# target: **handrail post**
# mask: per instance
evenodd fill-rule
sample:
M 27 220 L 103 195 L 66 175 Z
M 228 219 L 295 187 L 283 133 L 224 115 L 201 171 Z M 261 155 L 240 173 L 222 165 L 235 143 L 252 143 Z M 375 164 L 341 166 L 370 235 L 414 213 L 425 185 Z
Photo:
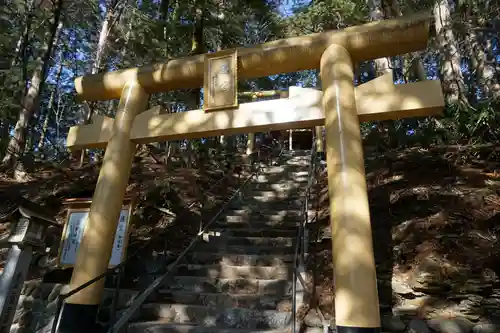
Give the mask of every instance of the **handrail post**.
M 115 321 L 116 317 L 116 313 L 118 308 L 120 289 L 121 277 L 123 273 L 123 267 L 119 267 L 115 270 L 116 274 L 115 287 L 114 291 L 112 304 L 111 308 L 110 313 L 109 325 L 112 325 Z
M 130 134 L 135 116 L 146 109 L 148 99 L 148 95 L 138 82 L 133 81 L 126 84 L 123 90 L 113 126 L 111 138 L 108 143 L 94 193 L 86 226 L 78 253 L 69 288 L 73 289 L 98 276 L 107 270 L 112 250 L 117 225 L 127 184 L 129 178 L 136 146 L 130 139 Z M 101 279 L 86 288 L 67 298 L 62 311 L 61 319 L 58 330 L 63 333 L 95 332 L 96 316 L 104 288 L 105 279 Z
M 330 209 L 330 218 L 332 237 L 332 256 L 334 267 L 336 323 L 338 333 L 358 333 L 379 332 L 380 324 L 379 305 L 369 209 L 360 129 L 355 100 L 353 62 L 349 53 L 344 47 L 335 44 L 328 47 L 321 57 L 320 67 L 323 90 L 323 104 L 325 113 L 326 147 Z

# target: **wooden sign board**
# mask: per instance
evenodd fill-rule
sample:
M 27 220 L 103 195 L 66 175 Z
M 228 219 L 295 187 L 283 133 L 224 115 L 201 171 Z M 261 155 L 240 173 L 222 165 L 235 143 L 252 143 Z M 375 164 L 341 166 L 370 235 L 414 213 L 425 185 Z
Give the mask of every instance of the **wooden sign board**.
M 91 199 L 70 199 L 65 202 L 69 207 L 59 249 L 58 266 L 63 267 L 73 267 L 76 262 L 79 247 L 81 243 L 89 214 Z M 130 221 L 133 205 L 133 199 L 126 199 L 122 207 L 115 235 L 111 257 L 108 267 L 113 267 L 119 264 L 124 260 L 128 243 L 128 238 Z
M 238 107 L 237 96 L 237 51 L 234 49 L 205 55 L 204 88 L 204 102 L 203 107 L 204 111 L 213 111 Z

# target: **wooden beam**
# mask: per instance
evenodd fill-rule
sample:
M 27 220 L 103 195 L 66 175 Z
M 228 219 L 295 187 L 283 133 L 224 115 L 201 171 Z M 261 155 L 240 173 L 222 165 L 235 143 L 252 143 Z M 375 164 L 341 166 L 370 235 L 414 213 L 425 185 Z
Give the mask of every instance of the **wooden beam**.
M 421 117 L 440 114 L 444 107 L 444 97 L 442 91 L 441 82 L 438 80 L 431 80 L 412 83 L 394 85 L 391 71 L 382 76 L 356 87 L 355 91 L 357 111 L 361 121 L 367 121 L 390 120 L 414 117 Z
M 238 78 L 243 79 L 267 76 L 277 74 L 319 68 L 321 55 L 331 44 L 337 44 L 345 47 L 356 62 L 397 55 L 419 50 L 425 48 L 427 44 L 430 24 L 430 16 L 428 12 L 423 12 L 412 16 L 383 20 L 337 30 L 278 40 L 255 46 L 238 48 Z M 195 88 L 203 86 L 205 55 L 198 55 L 177 59 L 171 59 L 166 62 L 142 67 L 80 77 L 75 80 L 75 87 L 80 99 L 85 100 L 105 100 L 118 98 L 126 82 L 133 80 L 137 81 L 148 93 L 152 93 L 187 88 Z
M 243 133 L 275 130 L 298 129 L 324 125 L 324 114 L 322 104 L 322 91 L 308 88 L 290 87 L 289 98 L 240 104 L 237 109 L 207 113 L 202 110 L 198 110 L 176 113 L 164 113 L 162 107 L 158 106 L 140 114 L 135 118 L 130 138 L 136 143 L 146 143 L 169 140 L 186 139 Z M 444 109 L 444 101 L 440 81 L 426 81 L 395 86 L 389 76 L 383 76 L 356 88 L 356 102 L 360 122 L 437 115 Z M 71 127 L 66 143 L 69 148 L 104 147 L 109 139 L 113 119 L 106 118 L 106 127 L 101 123 Z
M 79 125 L 70 127 L 67 138 L 67 146 L 71 148 L 102 148 L 106 146 L 111 136 L 114 120 L 113 118 L 100 115 L 94 115 L 92 118 L 91 123 L 87 125 Z M 75 145 L 70 145 L 73 143 L 78 143 Z
M 132 137 L 135 142 L 144 143 L 169 140 L 186 139 L 243 133 L 309 127 L 324 119 L 321 104 L 322 91 L 311 90 L 295 96 L 290 92 L 290 98 L 241 104 L 237 109 L 220 111 L 209 113 L 199 110 L 171 114 L 157 115 L 151 115 L 146 111 L 137 118 L 132 129 Z

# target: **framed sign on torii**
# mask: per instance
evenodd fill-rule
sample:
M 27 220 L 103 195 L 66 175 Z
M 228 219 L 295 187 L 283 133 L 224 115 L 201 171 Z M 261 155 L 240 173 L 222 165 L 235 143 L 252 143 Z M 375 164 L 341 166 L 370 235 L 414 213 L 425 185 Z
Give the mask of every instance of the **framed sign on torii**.
M 205 55 L 204 93 L 203 106 L 204 111 L 212 111 L 235 108 L 238 106 L 237 95 L 237 50 L 233 49 Z

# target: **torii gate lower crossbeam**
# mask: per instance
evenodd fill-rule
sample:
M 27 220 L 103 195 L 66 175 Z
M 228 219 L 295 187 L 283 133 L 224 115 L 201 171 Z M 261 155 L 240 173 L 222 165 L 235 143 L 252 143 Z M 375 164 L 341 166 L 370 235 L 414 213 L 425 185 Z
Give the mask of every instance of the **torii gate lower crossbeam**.
M 89 80 L 105 90 L 104 94 L 89 86 L 91 92 L 85 91 L 85 84 L 79 86 L 80 93 L 91 99 L 114 98 L 119 87 L 124 87 L 115 119 L 100 118 L 95 124 L 72 128 L 68 137 L 68 145 L 74 147 L 107 147 L 93 198 L 89 216 L 70 285 L 73 289 L 104 272 L 108 264 L 122 200 L 129 177 L 135 144 L 155 141 L 231 133 L 251 132 L 256 130 L 324 125 L 326 132 L 326 147 L 335 287 L 335 319 L 338 333 L 378 332 L 380 328 L 380 318 L 370 220 L 359 123 L 365 110 L 369 120 L 377 120 L 430 115 L 440 112 L 445 106 L 439 82 L 429 81 L 384 89 L 388 77 L 377 79 L 375 83 L 353 88 L 353 63 L 364 57 L 384 56 L 421 49 L 427 40 L 428 22 L 420 16 L 415 19 L 393 21 L 386 26 L 384 22 L 357 27 L 329 35 L 314 36 L 306 40 L 311 42 L 319 38 L 321 43 L 310 49 L 314 54 L 313 60 L 300 66 L 306 67 L 314 64 L 316 58 L 320 59 L 322 89 L 321 102 L 302 109 L 284 119 L 261 104 L 252 119 L 252 110 L 257 104 L 206 114 L 201 110 L 167 115 L 144 111 L 149 92 L 161 90 L 168 84 L 189 85 L 199 83 L 198 57 L 195 70 L 180 71 L 178 80 L 167 70 L 165 75 L 154 76 L 156 72 L 142 72 L 131 70 L 110 77 L 120 78 L 107 89 L 106 75 Z M 70 297 L 64 307 L 59 332 L 89 332 L 102 296 L 103 284 L 99 282 Z M 265 44 L 258 48 L 276 62 L 296 59 L 296 54 L 287 58 L 285 50 L 298 50 L 306 55 L 308 48 L 299 46 L 299 39 L 288 45 L 286 40 L 272 43 L 268 48 Z M 263 76 L 275 70 L 268 64 L 256 71 Z M 254 64 L 256 60 L 248 50 L 242 55 L 248 63 Z M 271 57 L 273 48 L 278 52 L 285 52 L 283 57 Z M 399 28 L 394 39 L 387 35 L 392 28 Z M 385 105 L 380 112 L 371 112 L 381 105 Z M 294 69 L 292 64 L 281 68 Z M 393 42 L 394 48 L 386 48 Z M 147 88 L 140 85 L 147 82 Z M 380 42 L 381 47 L 373 46 Z

